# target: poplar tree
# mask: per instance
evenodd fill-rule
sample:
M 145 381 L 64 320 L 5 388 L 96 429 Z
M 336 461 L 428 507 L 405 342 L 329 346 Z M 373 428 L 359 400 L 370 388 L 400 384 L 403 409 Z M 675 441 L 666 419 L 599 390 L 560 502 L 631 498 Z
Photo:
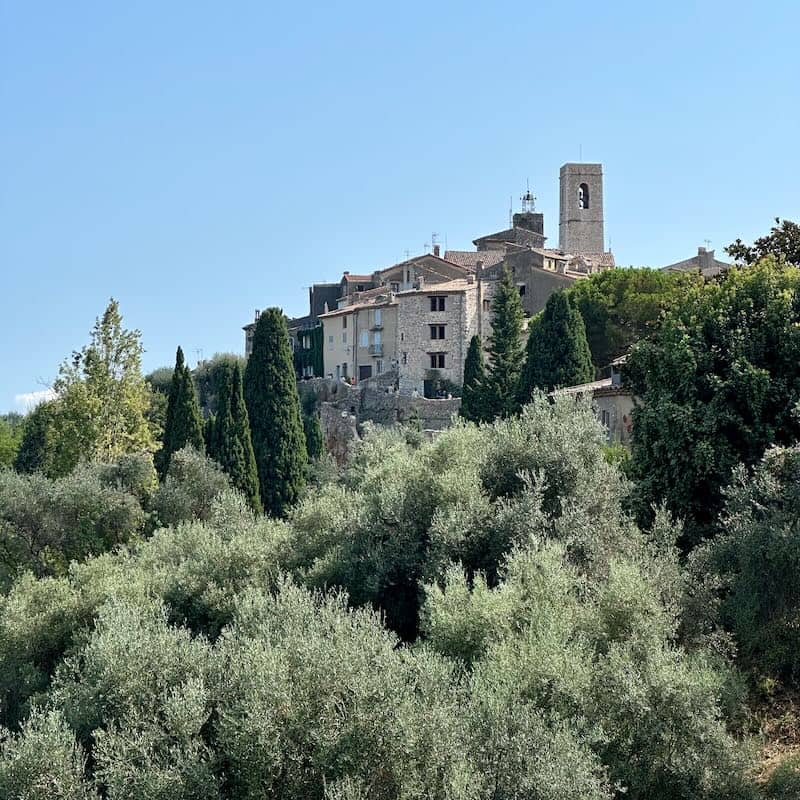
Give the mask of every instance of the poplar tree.
M 259 480 L 261 498 L 265 513 L 278 517 L 284 516 L 291 505 L 297 500 L 304 485 L 307 454 L 291 348 L 284 315 L 279 308 L 271 308 L 261 314 L 254 333 L 253 348 L 244 373 L 244 397 L 250 421 L 252 440 Z
M 515 413 L 520 409 L 517 399 L 519 382 L 523 361 L 522 331 L 524 315 L 520 294 L 514 283 L 510 270 L 506 267 L 494 295 L 492 303 L 492 330 L 489 347 L 490 362 L 486 383 L 486 412 L 489 419 L 496 417 L 507 417 Z
M 565 292 L 559 291 L 549 296 L 544 311 L 531 322 L 526 350 L 526 360 L 520 383 L 519 399 L 522 404 L 528 403 L 535 388 L 548 392 L 556 388 L 581 384 L 593 380 L 594 372 L 584 322 L 579 310 L 574 306 Z
M 465 362 L 460 415 L 465 419 L 477 423 L 486 421 L 487 417 L 485 394 L 485 384 L 486 377 L 482 344 L 479 336 L 475 335 L 471 338 Z
M 316 411 L 312 411 L 304 415 L 303 419 L 304 431 L 306 439 L 306 448 L 309 461 L 317 459 L 322 455 L 324 447 L 324 441 L 319 416 Z
M 166 474 L 172 454 L 189 444 L 202 453 L 204 448 L 203 425 L 191 372 L 185 364 L 183 350 L 178 346 L 176 354 L 176 362 L 170 388 L 163 439 L 163 446 L 158 456 L 158 469 L 162 477 Z
M 238 363 L 224 365 L 221 369 L 217 389 L 217 413 L 208 442 L 209 456 L 218 463 L 229 477 L 233 486 L 244 494 L 253 509 L 260 513 L 261 506 L 258 476 L 251 438 L 249 419 L 243 396 L 243 385 L 241 368 Z

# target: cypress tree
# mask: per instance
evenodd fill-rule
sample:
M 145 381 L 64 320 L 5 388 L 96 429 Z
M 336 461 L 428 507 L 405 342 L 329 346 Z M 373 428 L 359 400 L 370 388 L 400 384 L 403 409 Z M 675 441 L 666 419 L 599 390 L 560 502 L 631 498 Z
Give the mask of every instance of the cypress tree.
M 460 414 L 464 419 L 475 422 L 486 421 L 487 417 L 485 398 L 485 378 L 486 380 L 483 352 L 480 337 L 476 335 L 471 338 L 465 362 Z
M 510 270 L 506 267 L 494 295 L 492 305 L 492 329 L 489 348 L 490 362 L 486 384 L 486 412 L 489 418 L 510 416 L 519 410 L 517 399 L 519 380 L 523 363 L 522 329 L 524 314 L 520 294 L 514 283 Z
M 526 349 L 526 362 L 520 382 L 519 400 L 523 404 L 529 401 L 534 390 L 539 389 L 549 392 L 556 388 L 584 383 L 593 380 L 594 372 L 584 322 L 579 310 L 574 306 L 565 292 L 560 291 L 550 296 L 542 314 L 532 322 Z
M 209 456 L 219 464 L 229 477 L 233 486 L 244 494 L 253 509 L 260 513 L 261 506 L 258 477 L 247 410 L 244 402 L 241 369 L 238 363 L 225 365 L 220 371 L 217 393 L 217 413 L 209 441 Z
M 166 474 L 172 454 L 189 444 L 202 453 L 204 447 L 203 426 L 194 385 L 190 369 L 185 365 L 183 351 L 179 346 L 176 353 L 176 362 L 170 388 L 163 439 L 163 446 L 157 457 L 157 466 L 162 477 Z
M 304 434 L 305 432 L 307 454 L 310 461 L 317 459 L 321 456 L 324 448 L 324 443 L 322 431 L 318 414 L 314 411 L 303 415 Z
M 244 397 L 250 421 L 252 441 L 258 473 L 262 503 L 266 513 L 281 517 L 297 499 L 304 485 L 307 454 L 291 348 L 284 316 L 280 309 L 271 308 L 261 314 L 254 333 L 252 352 L 248 360 L 244 376 Z

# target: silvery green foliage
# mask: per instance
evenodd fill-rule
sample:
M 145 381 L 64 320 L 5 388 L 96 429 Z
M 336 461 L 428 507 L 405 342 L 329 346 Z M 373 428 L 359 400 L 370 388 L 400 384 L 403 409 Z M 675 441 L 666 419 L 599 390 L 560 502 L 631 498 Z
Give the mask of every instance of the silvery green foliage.
M 184 520 L 203 520 L 209 517 L 214 499 L 222 492 L 230 487 L 229 480 L 217 464 L 189 445 L 171 455 L 169 467 L 164 481 L 154 494 L 152 500 L 152 506 L 159 522 L 163 525 L 175 525 Z
M 0 729 L 0 797 L 10 800 L 96 800 L 97 796 L 85 776 L 85 755 L 75 740 L 74 735 L 58 711 L 36 711 L 16 735 Z
M 84 558 L 101 553 L 129 540 L 143 531 L 146 517 L 138 499 L 124 486 L 109 485 L 107 473 L 115 466 L 81 465 L 64 478 L 50 479 L 39 473 L 26 475 L 4 470 L 0 472 L 0 586 L 7 585 L 20 571 L 29 570 L 40 576 L 63 573 L 71 560 Z

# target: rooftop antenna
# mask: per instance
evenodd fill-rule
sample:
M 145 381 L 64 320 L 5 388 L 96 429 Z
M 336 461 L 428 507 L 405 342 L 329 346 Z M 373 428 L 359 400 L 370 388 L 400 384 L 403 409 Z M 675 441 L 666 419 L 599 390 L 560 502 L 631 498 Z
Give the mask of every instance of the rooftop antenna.
M 513 196 L 510 195 L 509 202 L 509 227 L 513 227 Z
M 203 354 L 203 349 L 200 347 L 196 347 L 194 351 L 195 351 L 197 363 L 198 365 L 201 363 Z
M 532 193 L 529 186 L 529 181 L 526 181 L 527 189 L 524 195 L 520 198 L 522 202 L 522 209 L 524 213 L 530 213 L 535 211 L 535 203 L 536 197 Z
M 410 256 L 410 251 L 409 249 L 405 249 L 404 252 L 406 261 L 409 260 Z
M 710 249 L 711 240 L 707 239 L 704 239 L 704 241 L 707 250 Z

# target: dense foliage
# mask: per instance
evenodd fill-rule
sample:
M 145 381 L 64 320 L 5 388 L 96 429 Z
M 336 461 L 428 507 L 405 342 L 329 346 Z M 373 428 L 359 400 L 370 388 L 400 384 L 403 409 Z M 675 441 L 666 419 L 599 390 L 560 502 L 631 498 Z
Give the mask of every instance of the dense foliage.
M 241 367 L 237 362 L 220 370 L 218 375 L 219 385 L 217 389 L 217 412 L 207 438 L 207 449 L 211 458 L 220 465 L 229 478 L 233 487 L 240 490 L 255 511 L 261 511 L 261 505 L 257 470 L 252 444 L 248 413 L 244 402 Z
M 9 468 L 13 466 L 23 438 L 24 424 L 23 417 L 15 413 L 8 413 L 10 414 L 0 415 L 0 469 L 5 468 Z
M 176 354 L 176 360 L 169 391 L 162 445 L 156 459 L 159 472 L 162 476 L 167 472 L 172 455 L 177 451 L 189 446 L 199 450 L 204 450 L 203 424 L 190 368 L 185 364 L 183 350 L 178 346 Z
M 644 519 L 651 504 L 663 503 L 686 523 L 686 546 L 713 532 L 722 503 L 722 491 L 737 464 L 753 465 L 771 443 L 788 444 L 800 438 L 800 418 L 796 412 L 800 389 L 800 270 L 768 259 L 746 268 L 730 270 L 722 281 L 704 284 L 687 294 L 683 302 L 671 310 L 652 336 L 634 347 L 627 364 L 626 381 L 641 401 L 634 413 L 633 471 L 637 482 L 637 501 Z
M 50 578 L 21 577 L 0 601 L 0 708 L 8 730 L 0 745 L 0 784 L 8 796 L 46 796 L 44 787 L 60 787 L 72 797 L 297 798 L 527 798 L 608 800 L 620 792 L 637 800 L 750 798 L 743 755 L 725 726 L 724 709 L 735 701 L 727 671 L 712 651 L 682 649 L 678 637 L 683 582 L 673 541 L 678 531 L 662 516 L 649 536 L 641 533 L 622 509 L 627 483 L 603 457 L 603 433 L 587 405 L 539 397 L 517 418 L 487 426 L 457 425 L 430 442 L 399 430 L 370 432 L 343 472 L 306 497 L 284 522 L 254 515 L 239 494 L 223 493 L 201 520 L 165 529 L 116 552 L 72 564 L 65 576 Z M 418 627 L 422 634 L 414 646 L 402 646 L 383 619 L 408 639 Z
M 258 472 L 262 505 L 266 513 L 276 516 L 283 516 L 298 498 L 304 484 L 307 455 L 299 398 L 285 318 L 280 309 L 272 308 L 261 313 L 254 334 L 252 352 L 248 360 L 244 376 L 244 395 L 250 422 L 253 446 Z
M 536 389 L 549 392 L 557 388 L 587 383 L 593 379 L 594 373 L 584 324 L 581 315 L 565 292 L 559 291 L 550 296 L 542 313 L 530 321 L 524 367 L 520 378 L 519 393 L 520 403 L 527 403 Z
M 51 420 L 50 455 L 45 461 L 52 476 L 66 475 L 81 461 L 111 461 L 125 454 L 155 452 L 157 436 L 146 419 L 151 393 L 141 373 L 141 332 L 123 328 L 118 302 L 112 299 L 92 330 L 90 343 L 62 365 L 54 386 L 58 397 Z
M 460 415 L 468 421 L 477 422 L 489 421 L 486 407 L 485 384 L 486 376 L 482 344 L 479 335 L 474 335 L 470 341 L 465 362 L 460 411 Z
M 522 337 L 524 316 L 521 298 L 509 269 L 505 268 L 501 279 L 498 283 L 492 299 L 492 330 L 488 347 L 490 361 L 483 394 L 488 418 L 506 417 L 519 411 L 517 394 L 523 359 L 523 348 Z
M 776 217 L 775 224 L 768 234 L 755 240 L 754 245 L 747 245 L 738 239 L 732 244 L 725 248 L 727 253 L 738 261 L 747 264 L 753 264 L 769 256 L 784 260 L 790 264 L 800 267 L 800 224 L 786 219 L 782 221 Z
M 688 290 L 702 284 L 702 278 L 696 273 L 671 273 L 647 268 L 606 270 L 574 283 L 565 292 L 584 320 L 586 335 L 594 365 L 598 369 L 604 368 L 616 358 L 625 354 L 633 344 L 652 332 L 662 313 L 680 302 Z

